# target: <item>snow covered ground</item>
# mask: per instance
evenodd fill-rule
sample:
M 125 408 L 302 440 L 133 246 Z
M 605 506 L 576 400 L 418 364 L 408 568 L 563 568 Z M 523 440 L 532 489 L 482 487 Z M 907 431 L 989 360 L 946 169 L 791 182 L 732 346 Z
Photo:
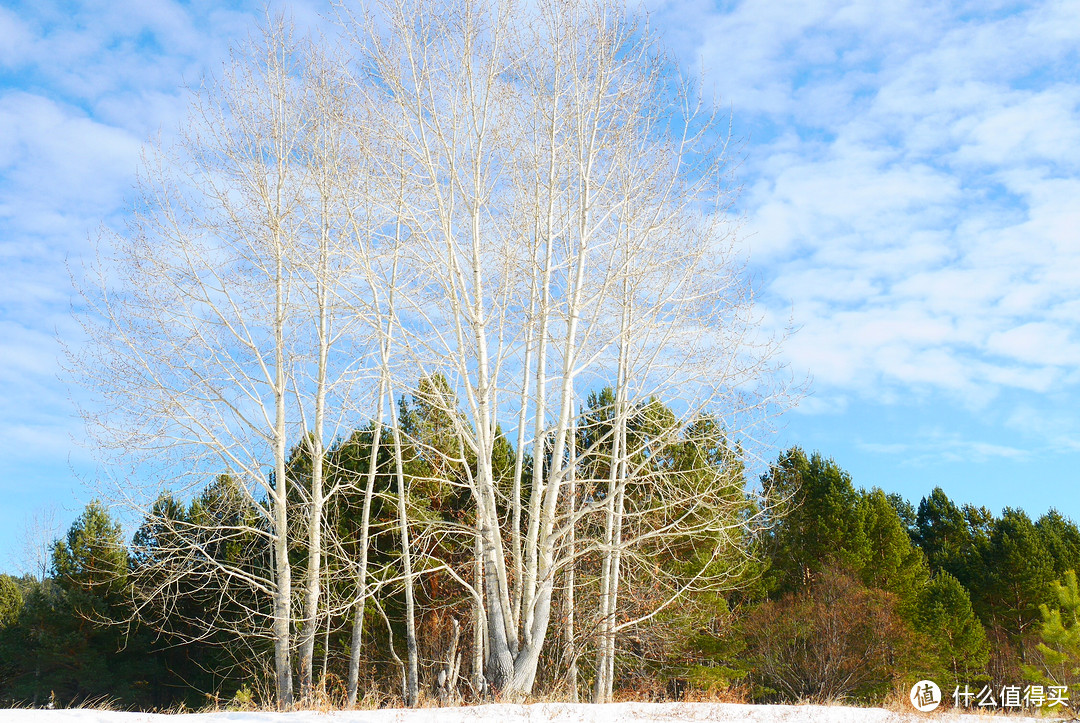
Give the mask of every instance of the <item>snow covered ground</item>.
M 1071 711 L 1065 711 L 1064 715 L 1037 717 L 965 714 L 937 711 L 932 713 L 898 712 L 875 708 L 806 705 L 800 706 L 693 703 L 621 703 L 602 705 L 548 703 L 528 705 L 498 705 L 410 710 L 397 709 L 324 713 L 318 712 L 273 713 L 269 712 L 222 712 L 179 716 L 171 715 L 84 710 L 0 710 L 0 723 L 385 723 L 584 723 L 667 723 L 676 721 L 773 723 L 807 721 L 813 723 L 898 723 L 930 720 L 939 723 L 968 723 L 981 720 L 1014 723 L 1043 723 L 1070 717 Z

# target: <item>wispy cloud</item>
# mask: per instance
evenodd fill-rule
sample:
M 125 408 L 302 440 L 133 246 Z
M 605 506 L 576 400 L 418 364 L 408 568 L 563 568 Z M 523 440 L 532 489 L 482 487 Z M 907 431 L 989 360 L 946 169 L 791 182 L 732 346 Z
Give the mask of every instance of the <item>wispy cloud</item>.
M 1008 397 L 1011 411 L 987 415 L 1031 444 L 980 441 L 973 433 L 938 437 L 920 433 L 863 446 L 882 455 L 923 454 L 918 459 L 1014 460 L 1051 445 L 1080 450 L 1080 429 L 1069 415 L 1080 403 L 1080 50 L 1080 4 L 1067 0 L 1029 3 L 838 0 L 733 1 L 649 0 L 653 23 L 680 57 L 704 70 L 704 86 L 733 108 L 736 131 L 745 138 L 741 206 L 766 318 L 778 329 L 793 315 L 799 331 L 784 351 L 796 375 L 811 374 L 815 391 L 802 406 L 802 418 L 853 415 L 859 399 L 886 405 L 913 400 L 982 411 Z M 228 5 L 150 0 L 64 2 L 27 0 L 0 6 L 0 420 L 0 457 L 28 457 L 63 447 L 62 439 L 77 428 L 57 373 L 54 329 L 69 329 L 66 257 L 78 257 L 99 222 L 120 221 L 143 140 L 175 129 L 185 110 L 184 86 L 219 68 L 232 44 L 252 34 L 264 11 L 254 0 Z M 301 31 L 322 25 L 329 4 L 309 0 L 287 4 Z M 15 485 L 29 467 L 7 467 L 3 486 Z M 1017 393 L 1053 402 L 1016 401 Z M 0 514 L 0 527 L 18 523 Z
M 907 389 L 937 390 L 976 407 L 993 400 L 1004 387 L 1040 392 L 1069 380 L 1080 349 L 1076 289 L 1080 287 L 1080 183 L 1080 74 L 1076 63 L 1080 26 L 1074 4 L 1042 3 L 1031 6 L 943 6 L 939 3 L 786 2 L 740 3 L 727 12 L 697 8 L 696 53 L 751 134 L 759 134 L 746 163 L 748 188 L 742 200 L 752 234 L 748 241 L 773 304 L 793 311 L 801 330 L 787 349 L 792 365 L 812 373 L 819 395 L 859 394 L 884 401 Z
M 0 461 L 0 487 L 9 503 L 0 508 L 0 545 L 15 532 L 26 502 L 33 507 L 35 495 L 85 495 L 70 473 L 69 456 L 78 468 L 88 463 L 86 451 L 71 443 L 81 430 L 60 374 L 58 334 L 78 344 L 78 332 L 68 312 L 73 293 L 65 262 L 79 263 L 101 223 L 120 225 L 131 198 L 141 147 L 149 138 L 173 134 L 187 112 L 186 84 L 195 85 L 221 68 L 233 46 L 256 34 L 258 23 L 265 19 L 264 3 L 245 0 L 227 5 L 151 0 L 80 1 L 20 0 L 0 6 Z M 306 1 L 270 3 L 270 14 L 283 10 L 295 19 L 299 33 L 307 33 L 323 23 L 318 13 L 331 10 L 329 4 Z
M 939 434 L 923 435 L 916 444 L 904 443 L 884 443 L 860 442 L 857 446 L 862 450 L 892 457 L 895 464 L 911 467 L 917 467 L 944 462 L 980 463 L 995 459 L 1022 460 L 1031 457 L 1031 451 L 1017 447 L 966 439 L 953 435 Z

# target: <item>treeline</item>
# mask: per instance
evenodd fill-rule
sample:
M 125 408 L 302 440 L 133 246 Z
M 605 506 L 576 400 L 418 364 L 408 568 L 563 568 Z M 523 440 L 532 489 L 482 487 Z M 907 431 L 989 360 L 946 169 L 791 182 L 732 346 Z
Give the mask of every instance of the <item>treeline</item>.
M 852 697 L 871 701 L 910 687 L 918 679 L 932 679 L 950 693 L 956 685 L 984 686 L 1021 685 L 1030 680 L 1075 683 L 1075 673 L 1058 664 L 1052 676 L 1047 667 L 1043 605 L 1052 610 L 1065 606 L 1056 584 L 1080 566 L 1080 529 L 1054 509 L 1033 521 L 1023 510 L 1007 508 L 997 517 L 987 508 L 954 502 L 938 487 L 914 506 L 896 494 L 859 489 L 835 461 L 796 448 L 782 454 L 762 483 L 792 500 L 789 510 L 763 541 L 767 567 L 760 579 L 757 596 L 744 597 L 731 642 L 742 653 L 726 660 L 742 660 L 755 698 L 780 699 Z
M 874 703 L 924 677 L 943 687 L 1018 684 L 1032 678 L 1071 684 L 1068 633 L 1075 635 L 1074 609 L 1055 621 L 1050 611 L 1067 606 L 1069 592 L 1054 585 L 1080 566 L 1080 529 L 1053 510 L 1033 522 L 1023 511 L 1007 509 L 1000 514 L 951 501 L 939 487 L 914 506 L 897 496 L 859 488 L 833 460 L 794 449 L 784 452 L 760 480 L 761 494 L 750 495 L 741 469 L 715 435 L 686 435 L 649 464 L 683 469 L 685 485 L 708 485 L 733 521 L 765 516 L 765 526 L 729 525 L 736 538 L 720 546 L 704 532 L 663 537 L 663 545 L 627 547 L 623 596 L 614 643 L 613 687 L 621 697 L 659 698 L 722 693 L 761 701 L 850 699 Z M 190 501 L 163 495 L 128 544 L 102 505 L 93 502 L 52 549 L 52 570 L 45 580 L 0 576 L 0 703 L 25 705 L 68 704 L 102 697 L 135 708 L 199 707 L 213 701 L 239 706 L 273 700 L 273 644 L 257 620 L 271 614 L 266 597 L 252 592 L 244 577 L 273 567 L 271 542 L 237 482 L 223 475 Z M 435 411 L 415 401 L 400 406 L 406 447 L 407 509 L 414 541 L 415 636 L 422 691 L 443 702 L 484 700 L 483 627 L 465 587 L 476 566 L 468 535 L 453 534 L 475 526 L 455 479 L 469 473 L 467 458 L 457 469 L 434 469 L 446 457 L 423 453 L 426 445 L 452 441 Z M 379 459 L 370 518 L 370 593 L 358 605 L 348 561 L 355 560 L 361 495 L 339 494 L 326 515 L 331 553 L 324 569 L 327 605 L 316 625 L 315 657 L 322 694 L 343 703 L 350 658 L 359 657 L 360 693 L 372 704 L 393 704 L 405 699 L 407 618 L 393 455 Z M 574 543 L 591 549 L 561 573 L 549 635 L 556 641 L 539 665 L 537 693 L 573 699 L 596 683 L 598 648 L 606 644 L 601 576 L 603 529 L 582 518 Z M 328 449 L 325 462 L 335 480 L 362 479 L 374 430 L 369 426 Z M 668 505 L 650 507 L 648 484 L 631 489 L 628 506 L 654 530 L 676 515 Z M 513 479 L 514 449 L 501 435 L 494 465 L 504 483 Z M 290 456 L 289 475 L 299 489 L 312 464 L 301 443 Z M 601 478 L 600 456 L 582 455 L 582 479 Z M 664 412 L 659 406 L 635 418 L 639 433 Z M 581 449 L 602 425 L 598 424 L 579 433 Z M 214 568 L 190 553 L 193 547 L 220 564 Z M 292 563 L 302 572 L 306 551 L 297 548 Z M 584 483 L 581 500 L 604 492 Z M 754 506 L 761 499 L 783 501 L 764 510 Z M 601 393 L 591 399 L 595 411 L 605 408 Z M 725 584 L 693 585 L 705 577 Z

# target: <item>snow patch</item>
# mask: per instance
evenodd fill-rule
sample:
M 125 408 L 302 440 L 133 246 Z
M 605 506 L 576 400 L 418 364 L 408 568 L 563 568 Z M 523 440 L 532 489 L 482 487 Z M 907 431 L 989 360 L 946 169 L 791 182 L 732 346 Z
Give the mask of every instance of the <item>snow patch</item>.
M 406 723 L 579 723 L 667 723 L 678 721 L 777 723 L 803 721 L 814 723 L 899 723 L 930 720 L 940 723 L 968 723 L 981 720 L 1003 721 L 1001 715 L 945 712 L 922 714 L 915 711 L 903 713 L 883 709 L 842 706 L 800 705 L 796 706 L 700 703 L 620 703 L 601 705 L 557 703 L 540 703 L 528 705 L 493 705 L 406 710 L 394 709 L 339 712 L 224 712 L 178 715 L 102 711 L 82 709 L 64 710 L 34 710 L 18 709 L 0 710 L 0 719 L 5 723 L 225 723 Z M 1008 723 L 1045 723 L 1053 718 L 1007 716 Z

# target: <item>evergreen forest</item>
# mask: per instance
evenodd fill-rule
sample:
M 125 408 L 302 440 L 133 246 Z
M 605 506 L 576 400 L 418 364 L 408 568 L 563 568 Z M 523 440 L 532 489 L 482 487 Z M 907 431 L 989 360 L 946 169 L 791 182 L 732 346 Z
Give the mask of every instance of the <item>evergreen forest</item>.
M 647 464 L 695 471 L 685 483 L 706 468 L 729 484 L 710 493 L 742 498 L 739 516 L 768 518 L 724 543 L 720 557 L 692 535 L 652 547 L 647 539 L 626 550 L 624 603 L 619 609 L 612 680 L 616 699 L 733 699 L 759 702 L 848 701 L 874 705 L 928 677 L 950 692 L 955 685 L 1075 684 L 1080 528 L 1053 510 L 1034 520 L 1021 509 L 990 510 L 951 499 L 937 487 L 915 504 L 876 488 L 863 490 L 833 459 L 795 447 L 781 453 L 758 480 L 748 480 L 723 445 L 702 445 L 706 435 L 674 442 Z M 129 541 L 104 505 L 93 501 L 51 549 L 51 566 L 44 578 L 0 576 L 0 704 L 21 706 L 74 705 L 97 701 L 142 711 L 273 704 L 272 644 L 256 623 L 268 601 L 251 592 L 242 572 L 271 566 L 272 549 L 258 533 L 258 514 L 224 474 L 190 499 L 162 496 Z M 434 410 L 415 398 L 399 403 L 408 499 L 398 500 L 392 456 L 384 450 L 379 460 L 370 519 L 370 593 L 357 611 L 348 560 L 356 554 L 358 499 L 347 493 L 335 496 L 325 519 L 340 554 L 329 555 L 323 571 L 328 603 L 315 625 L 315 690 L 334 705 L 345 705 L 350 659 L 358 657 L 358 698 L 361 705 L 400 705 L 407 699 L 407 611 L 395 508 L 404 501 L 413 540 L 417 683 L 422 698 L 441 703 L 479 703 L 491 696 L 471 649 L 483 645 L 474 603 L 462 590 L 475 571 L 467 539 L 453 532 L 472 525 L 454 478 L 469 475 L 470 459 L 457 469 L 434 469 L 424 446 L 451 443 Z M 534 693 L 539 698 L 586 699 L 597 676 L 598 649 L 604 645 L 598 569 L 603 556 L 596 551 L 580 555 L 557 579 L 557 602 Z M 363 478 L 374 429 L 369 425 L 327 449 L 324 463 L 337 483 Z M 301 443 L 290 454 L 288 474 L 299 489 L 313 463 Z M 514 448 L 500 435 L 495 466 L 502 484 L 513 479 Z M 627 506 L 646 518 L 664 508 L 650 508 L 648 484 L 628 490 Z M 236 574 L 219 576 L 186 552 L 194 542 Z M 579 457 L 582 480 L 602 475 L 602 455 Z M 686 590 L 646 619 L 632 620 L 642 610 L 652 610 L 671 584 Z M 604 532 L 582 517 L 576 539 L 584 547 Z M 726 568 L 723 586 L 684 584 L 710 574 L 709 566 Z M 665 414 L 659 405 L 634 417 L 635 433 L 646 434 L 651 418 Z M 589 398 L 596 410 L 603 409 L 606 390 Z M 583 451 L 594 427 L 577 433 Z M 293 565 L 302 571 L 305 556 L 297 549 Z M 602 494 L 583 482 L 579 495 Z M 762 499 L 774 500 L 767 511 L 756 509 Z M 178 543 L 177 534 L 200 538 Z

